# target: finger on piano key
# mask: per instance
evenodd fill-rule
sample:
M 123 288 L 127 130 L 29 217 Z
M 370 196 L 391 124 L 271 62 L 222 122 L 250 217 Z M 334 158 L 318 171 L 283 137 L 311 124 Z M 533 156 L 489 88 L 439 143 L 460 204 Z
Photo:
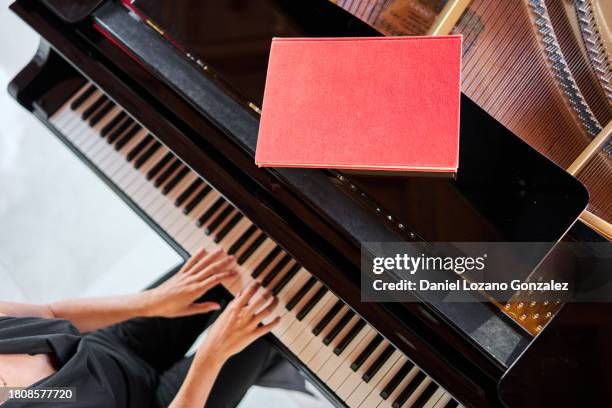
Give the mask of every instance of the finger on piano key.
M 346 401 L 348 406 L 355 407 L 359 407 L 375 389 L 376 391 L 379 384 L 385 376 L 397 362 L 401 358 L 402 354 L 399 350 L 393 350 L 391 354 L 385 359 L 386 353 L 379 356 L 378 363 L 384 359 L 384 361 L 379 367 L 378 365 L 376 372 L 371 376 L 367 382 L 362 377 L 362 381 L 350 395 Z

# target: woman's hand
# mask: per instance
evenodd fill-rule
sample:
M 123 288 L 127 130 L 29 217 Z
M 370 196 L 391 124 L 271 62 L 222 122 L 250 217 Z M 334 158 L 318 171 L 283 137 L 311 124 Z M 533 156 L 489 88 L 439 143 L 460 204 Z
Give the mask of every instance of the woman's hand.
M 226 308 L 212 325 L 197 354 L 202 358 L 209 358 L 213 355 L 216 360 L 225 361 L 233 355 L 241 351 L 248 345 L 272 330 L 279 323 L 280 316 L 266 324 L 261 323 L 270 316 L 278 304 L 278 299 L 272 296 L 270 289 L 260 290 L 260 285 L 255 281 L 242 291 Z
M 195 303 L 197 299 L 218 284 L 229 281 L 237 276 L 237 272 L 231 269 L 235 266 L 234 257 L 228 256 L 220 250 L 207 254 L 203 248 L 194 254 L 176 274 L 157 287 L 143 292 L 143 316 L 172 317 L 185 316 L 204 313 L 219 309 L 220 305 L 215 302 L 209 302 Z

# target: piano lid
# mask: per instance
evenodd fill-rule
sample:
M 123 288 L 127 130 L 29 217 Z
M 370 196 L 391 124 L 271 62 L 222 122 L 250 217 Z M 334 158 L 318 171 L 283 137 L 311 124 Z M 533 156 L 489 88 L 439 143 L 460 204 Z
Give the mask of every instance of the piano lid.
M 381 216 L 391 228 L 413 232 L 426 241 L 527 241 L 554 242 L 564 234 L 587 204 L 587 193 L 580 183 L 519 139 L 465 96 L 462 100 L 460 164 L 457 180 L 449 181 L 444 179 L 394 176 L 384 177 L 349 175 L 349 187 L 354 186 L 368 197 L 364 205 L 382 209 Z M 291 1 L 269 0 L 238 1 L 234 0 L 212 1 L 190 0 L 178 2 L 161 2 L 153 0 L 135 0 L 130 6 L 147 17 L 185 52 L 194 55 L 210 67 L 247 101 L 260 105 L 263 94 L 271 37 L 380 35 L 329 2 L 309 2 L 308 7 Z M 363 194 L 353 194 L 348 190 L 359 201 Z

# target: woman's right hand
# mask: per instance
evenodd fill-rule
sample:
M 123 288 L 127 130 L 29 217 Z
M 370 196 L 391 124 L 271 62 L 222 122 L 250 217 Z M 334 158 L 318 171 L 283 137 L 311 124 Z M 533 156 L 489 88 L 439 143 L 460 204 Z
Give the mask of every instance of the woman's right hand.
M 270 289 L 260 290 L 260 283 L 254 282 L 248 286 L 230 302 L 211 327 L 199 351 L 215 358 L 219 358 L 225 361 L 233 355 L 241 351 L 250 344 L 270 331 L 278 324 L 280 316 L 266 324 L 261 323 L 271 316 L 278 303 L 278 299 L 273 297 Z

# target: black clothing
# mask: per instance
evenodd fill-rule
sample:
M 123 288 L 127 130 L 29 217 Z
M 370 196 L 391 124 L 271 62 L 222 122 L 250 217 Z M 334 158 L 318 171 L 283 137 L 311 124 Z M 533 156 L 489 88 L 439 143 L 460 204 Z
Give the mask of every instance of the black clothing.
M 83 335 L 69 321 L 56 319 L 0 317 L 0 354 L 16 353 L 21 354 L 53 354 L 60 368 L 56 373 L 34 384 L 30 388 L 63 387 L 76 387 L 76 402 L 67 404 L 74 408 L 105 407 L 167 407 L 180 387 L 189 369 L 191 358 L 184 356 L 198 336 L 210 325 L 219 312 L 179 318 L 137 318 Z M 279 362 L 280 357 L 265 339 L 260 339 L 229 360 L 223 368 L 212 389 L 206 407 L 235 407 L 249 388 L 260 377 Z M 200 301 L 217 301 L 224 304 L 224 294 L 219 286 L 206 294 Z M 17 408 L 34 406 L 49 407 L 49 403 L 34 404 L 13 400 L 5 403 L 1 408 Z M 287 378 L 289 388 L 295 388 L 297 372 Z

